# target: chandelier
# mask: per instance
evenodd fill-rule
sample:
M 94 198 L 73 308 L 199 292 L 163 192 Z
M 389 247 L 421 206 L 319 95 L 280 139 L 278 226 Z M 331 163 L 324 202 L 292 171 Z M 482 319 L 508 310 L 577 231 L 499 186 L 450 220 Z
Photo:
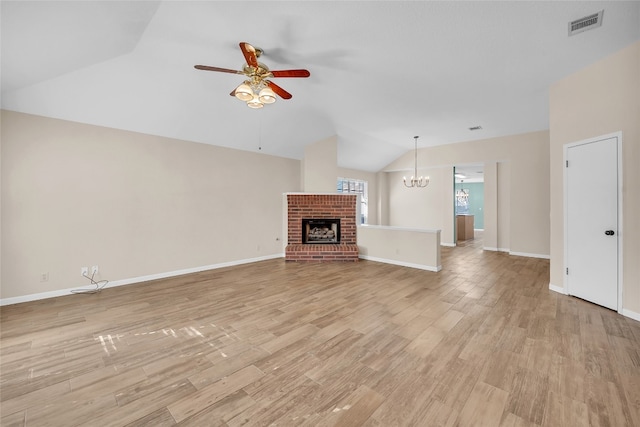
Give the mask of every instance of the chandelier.
M 260 76 L 253 76 L 251 80 L 247 80 L 237 87 L 234 92 L 236 98 L 247 103 L 248 107 L 256 109 L 261 108 L 266 104 L 270 104 L 276 102 L 276 94 Z
M 466 202 L 469 198 L 469 190 L 467 189 L 458 189 L 456 192 L 456 199 L 457 199 L 459 203 L 466 203 Z
M 424 177 L 422 176 L 418 177 L 417 170 L 417 140 L 420 136 L 414 136 L 415 142 L 415 152 L 414 156 L 415 160 L 414 167 L 414 174 L 409 180 L 405 177 L 403 177 L 403 182 L 406 187 L 413 188 L 411 187 L 422 188 L 428 186 L 430 180 L 428 176 Z

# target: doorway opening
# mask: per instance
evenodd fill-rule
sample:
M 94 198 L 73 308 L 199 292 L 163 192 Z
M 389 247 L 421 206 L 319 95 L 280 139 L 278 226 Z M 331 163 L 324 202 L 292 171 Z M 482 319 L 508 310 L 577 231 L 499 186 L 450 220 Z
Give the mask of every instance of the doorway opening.
M 484 230 L 484 168 L 482 164 L 471 164 L 467 165 L 459 165 L 454 167 L 454 202 L 455 228 L 456 244 L 458 245 L 470 240 L 480 239 Z

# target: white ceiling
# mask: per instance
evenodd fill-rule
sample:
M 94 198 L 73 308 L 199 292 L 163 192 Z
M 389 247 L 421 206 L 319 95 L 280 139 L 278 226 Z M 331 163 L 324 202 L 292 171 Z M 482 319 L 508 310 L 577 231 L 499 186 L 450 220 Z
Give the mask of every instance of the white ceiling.
M 465 182 L 468 183 L 475 183 L 484 182 L 484 164 L 463 164 L 461 165 L 455 165 L 455 183 L 461 183 Z
M 596 1 L 537 2 L 325 1 L 270 2 L 220 1 L 43 2 L 1 1 L 1 46 L 2 108 L 27 113 L 253 151 L 300 159 L 305 145 L 337 134 L 339 166 L 376 172 L 413 147 L 415 134 L 421 147 L 548 129 L 548 87 L 554 82 L 640 39 L 640 2 Z M 260 60 L 273 69 L 306 68 L 312 73 L 309 79 L 273 79 L 294 97 L 254 111 L 228 94 L 244 79 L 238 75 L 194 70 L 195 63 L 239 70 L 244 61 L 237 43 L 243 40 L 266 50 Z M 603 26 L 568 38 L 568 22 L 596 12 L 604 8 Z M 467 130 L 481 124 L 480 132 Z

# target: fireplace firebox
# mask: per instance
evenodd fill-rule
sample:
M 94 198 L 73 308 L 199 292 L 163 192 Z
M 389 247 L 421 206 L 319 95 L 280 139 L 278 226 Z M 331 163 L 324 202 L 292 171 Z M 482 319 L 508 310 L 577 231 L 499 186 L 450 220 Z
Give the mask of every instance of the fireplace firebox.
M 306 219 L 302 218 L 302 244 L 340 244 L 340 218 L 330 219 Z

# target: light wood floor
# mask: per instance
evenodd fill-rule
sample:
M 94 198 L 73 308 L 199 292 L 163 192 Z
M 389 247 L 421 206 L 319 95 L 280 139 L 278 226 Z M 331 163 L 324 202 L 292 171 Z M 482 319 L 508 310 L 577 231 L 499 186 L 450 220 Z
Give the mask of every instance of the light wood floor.
M 372 262 L 311 264 L 287 263 L 280 259 L 107 290 L 95 295 L 73 295 L 1 308 L 1 426 L 243 426 L 480 426 L 640 426 L 640 324 L 606 309 L 549 291 L 549 261 L 481 251 L 477 240 L 455 248 L 443 248 L 443 271 L 435 273 Z

